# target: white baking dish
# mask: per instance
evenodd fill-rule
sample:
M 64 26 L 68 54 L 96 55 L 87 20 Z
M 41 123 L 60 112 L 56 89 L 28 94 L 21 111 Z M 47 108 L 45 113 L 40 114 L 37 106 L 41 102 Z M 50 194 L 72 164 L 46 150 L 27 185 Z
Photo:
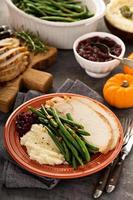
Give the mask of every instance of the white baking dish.
M 105 9 L 105 5 L 103 1 L 104 0 L 82 0 L 83 3 L 87 5 L 87 6 L 91 11 L 95 13 L 94 17 L 83 20 L 76 22 L 67 23 L 61 22 L 52 22 L 40 19 L 31 15 L 27 14 L 21 10 L 16 7 L 12 2 L 11 0 L 6 0 L 7 5 L 9 10 L 10 18 L 10 22 L 13 27 L 18 28 L 22 28 L 27 29 L 35 33 L 35 32 L 39 33 L 39 34 L 42 39 L 46 41 L 50 44 L 58 48 L 63 49 L 72 49 L 74 41 L 80 36 L 86 33 L 91 32 L 96 30 L 99 20 L 100 19 L 104 16 Z

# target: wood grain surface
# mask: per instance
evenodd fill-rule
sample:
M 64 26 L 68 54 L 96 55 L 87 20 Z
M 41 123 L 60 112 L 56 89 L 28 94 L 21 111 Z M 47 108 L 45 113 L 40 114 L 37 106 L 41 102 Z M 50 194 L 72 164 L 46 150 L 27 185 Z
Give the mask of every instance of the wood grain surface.
M 40 53 L 35 55 L 33 54 L 31 54 L 31 62 L 28 68 L 24 72 L 11 81 L 3 83 L 0 83 L 0 111 L 7 113 L 11 108 L 16 97 L 17 93 L 21 88 L 20 86 L 24 86 L 28 89 L 37 90 L 43 92 L 47 92 L 52 86 L 53 81 L 53 77 L 52 74 L 40 71 L 38 70 L 45 70 L 45 68 L 51 65 L 55 62 L 57 55 L 57 49 L 53 47 L 49 47 L 49 48 L 48 52 L 44 53 Z

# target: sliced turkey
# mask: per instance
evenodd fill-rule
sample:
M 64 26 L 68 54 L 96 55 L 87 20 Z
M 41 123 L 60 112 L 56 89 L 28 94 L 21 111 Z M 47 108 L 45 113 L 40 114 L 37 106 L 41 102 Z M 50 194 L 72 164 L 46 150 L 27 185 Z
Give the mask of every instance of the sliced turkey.
M 83 125 L 85 130 L 89 132 L 92 135 L 88 136 L 84 136 L 87 142 L 98 147 L 100 152 L 103 153 L 107 153 L 107 152 L 115 147 L 118 141 L 119 137 L 119 128 L 115 120 L 114 121 L 114 116 L 111 116 L 110 112 L 105 111 L 105 110 L 101 105 L 94 102 L 88 99 L 87 99 L 80 97 L 63 98 L 59 97 L 56 97 L 46 103 L 49 104 L 49 103 L 63 115 L 65 115 L 70 112 L 74 120 Z

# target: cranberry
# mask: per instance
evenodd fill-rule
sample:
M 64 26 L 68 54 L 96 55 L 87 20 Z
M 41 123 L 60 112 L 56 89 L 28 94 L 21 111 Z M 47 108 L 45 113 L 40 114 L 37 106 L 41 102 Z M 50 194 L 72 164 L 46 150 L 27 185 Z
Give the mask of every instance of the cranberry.
M 107 52 L 103 52 L 103 49 L 101 49 L 94 45 L 94 43 L 101 43 L 106 45 L 110 48 L 110 52 L 115 55 L 118 56 L 119 56 L 122 50 L 121 46 L 118 44 L 113 40 L 108 37 L 106 37 L 102 38 L 98 36 L 94 36 L 96 37 L 88 38 L 80 42 L 79 43 L 77 49 L 78 54 L 88 60 L 100 62 L 109 61 L 113 59 L 113 58 L 110 57 Z
M 94 53 L 98 53 L 99 51 L 99 49 L 98 48 L 94 46 L 93 51 Z
M 92 56 L 91 57 L 90 55 L 89 60 L 94 61 L 96 61 L 96 58 Z
M 102 39 L 101 42 L 109 47 L 112 47 L 116 44 L 115 41 L 114 41 L 108 37 L 106 37 Z
M 30 129 L 32 125 L 32 124 L 37 123 L 38 123 L 38 119 L 36 115 L 34 113 L 30 113 L 26 112 L 25 114 L 24 112 L 22 113 L 18 115 L 17 114 L 16 121 L 16 129 L 17 131 L 20 135 L 21 136 L 30 130 Z
M 100 38 L 99 36 L 93 36 L 95 37 L 91 38 L 91 42 L 95 42 L 93 43 L 99 42 Z

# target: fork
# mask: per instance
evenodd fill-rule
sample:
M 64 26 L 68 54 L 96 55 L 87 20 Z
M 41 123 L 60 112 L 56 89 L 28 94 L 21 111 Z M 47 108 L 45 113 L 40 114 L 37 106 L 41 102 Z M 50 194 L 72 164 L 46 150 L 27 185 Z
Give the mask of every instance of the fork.
M 105 189 L 107 193 L 110 193 L 115 189 L 119 179 L 121 172 L 124 161 L 126 157 L 129 153 L 131 150 L 133 143 L 133 120 L 130 118 L 123 118 L 122 121 L 124 134 L 123 145 L 121 151 L 115 160 L 109 165 L 105 168 L 104 172 L 101 176 L 98 182 L 94 193 L 93 196 L 95 199 L 100 197 Z

